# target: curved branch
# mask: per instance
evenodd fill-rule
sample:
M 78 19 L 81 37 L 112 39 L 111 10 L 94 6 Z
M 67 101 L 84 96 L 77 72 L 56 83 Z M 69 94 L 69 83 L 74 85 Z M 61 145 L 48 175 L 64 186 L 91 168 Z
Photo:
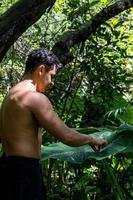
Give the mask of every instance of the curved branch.
M 60 59 L 63 64 L 66 64 L 72 61 L 73 57 L 74 56 L 69 53 L 69 49 L 75 45 L 85 41 L 86 40 L 87 40 L 92 33 L 96 32 L 97 28 L 99 28 L 101 24 L 102 24 L 111 18 L 128 9 L 132 7 L 133 7 L 133 0 L 122 0 L 117 2 L 112 5 L 108 6 L 108 7 L 103 9 L 97 14 L 88 22 L 80 27 L 79 29 L 65 32 L 61 37 L 59 41 L 55 44 L 52 50 Z

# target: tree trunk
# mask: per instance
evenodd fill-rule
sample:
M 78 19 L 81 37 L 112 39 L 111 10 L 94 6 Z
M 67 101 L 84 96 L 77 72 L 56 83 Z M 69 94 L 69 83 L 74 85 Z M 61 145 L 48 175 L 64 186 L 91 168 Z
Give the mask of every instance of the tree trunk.
M 6 53 L 11 46 L 26 30 L 28 28 L 38 20 L 46 10 L 46 8 L 48 12 L 54 4 L 56 0 L 20 0 L 16 3 L 0 17 L 0 60 L 1 62 L 3 58 Z
M 18 2 L 14 4 L 11 8 L 0 17 L 0 60 L 1 62 L 3 58 L 8 50 L 11 46 L 26 30 L 28 28 L 38 20 L 46 10 L 47 8 L 49 12 L 49 10 L 54 4 L 56 0 L 19 0 Z M 69 49 L 75 45 L 85 41 L 86 40 L 87 40 L 92 33 L 96 32 L 97 28 L 106 21 L 111 18 L 123 11 L 132 7 L 133 5 L 133 0 L 121 0 L 106 8 L 105 8 L 93 17 L 93 19 L 88 22 L 80 27 L 78 30 L 72 30 L 67 32 L 63 34 L 59 41 L 55 44 L 53 48 L 53 52 L 58 56 L 63 64 L 66 64 L 72 61 L 73 57 L 74 56 L 69 53 Z

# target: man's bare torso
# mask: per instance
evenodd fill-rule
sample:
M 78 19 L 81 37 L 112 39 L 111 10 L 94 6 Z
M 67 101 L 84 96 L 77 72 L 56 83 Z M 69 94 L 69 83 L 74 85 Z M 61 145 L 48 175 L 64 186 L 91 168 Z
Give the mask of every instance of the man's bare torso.
M 37 158 L 41 157 L 40 156 L 41 134 L 37 121 L 29 108 L 29 103 L 30 105 L 29 99 L 30 93 L 35 92 L 32 87 L 31 83 L 26 81 L 22 81 L 13 88 L 11 89 L 9 93 L 4 100 L 4 101 L 1 108 L 1 137 L 3 148 L 4 153 L 5 152 L 6 156 L 15 155 Z

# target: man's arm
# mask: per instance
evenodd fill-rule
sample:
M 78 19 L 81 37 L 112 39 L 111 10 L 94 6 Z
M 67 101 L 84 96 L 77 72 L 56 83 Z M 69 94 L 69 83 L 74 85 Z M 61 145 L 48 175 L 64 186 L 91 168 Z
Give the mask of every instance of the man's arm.
M 78 132 L 68 127 L 57 115 L 53 110 L 52 106 L 50 102 L 47 97 L 39 93 L 33 93 L 30 98 L 30 109 L 36 118 L 40 126 L 44 128 L 52 135 L 64 143 L 70 146 L 81 146 L 85 144 L 90 144 L 91 146 L 93 145 L 96 147 L 92 148 L 96 151 L 100 151 L 99 150 L 107 145 L 107 143 L 105 140 L 87 135 L 83 134 L 81 134 Z

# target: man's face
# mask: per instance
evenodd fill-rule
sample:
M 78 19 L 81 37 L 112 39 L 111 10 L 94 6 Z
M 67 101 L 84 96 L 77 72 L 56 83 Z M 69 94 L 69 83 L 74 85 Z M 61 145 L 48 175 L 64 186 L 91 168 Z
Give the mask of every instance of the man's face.
M 55 66 L 53 67 L 54 68 L 47 71 L 44 65 L 43 65 L 40 72 L 38 73 L 40 73 L 38 82 L 37 86 L 37 90 L 38 92 L 42 92 L 42 93 L 46 92 L 46 90 L 50 88 L 50 87 L 54 85 L 54 78 L 56 74 L 57 70 Z

